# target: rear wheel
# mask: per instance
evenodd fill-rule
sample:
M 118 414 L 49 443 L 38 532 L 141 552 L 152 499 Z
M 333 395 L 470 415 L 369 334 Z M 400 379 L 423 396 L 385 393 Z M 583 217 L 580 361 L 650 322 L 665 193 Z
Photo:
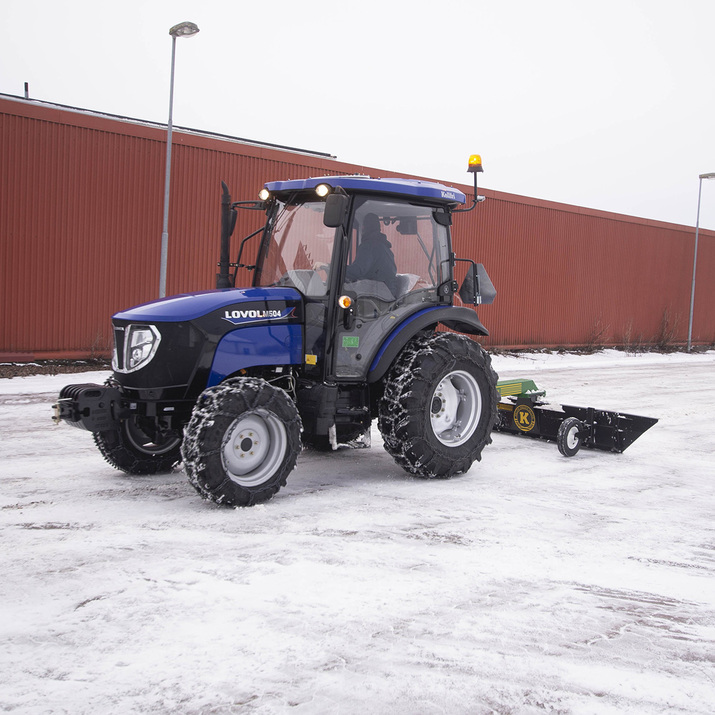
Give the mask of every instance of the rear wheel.
M 428 478 L 443 478 L 466 472 L 475 460 L 480 460 L 483 447 L 491 442 L 491 432 L 497 417 L 498 395 L 496 389 L 497 378 L 488 355 L 479 344 L 461 335 L 442 333 L 426 338 L 417 338 L 407 345 L 386 377 L 384 394 L 379 407 L 379 425 L 385 448 L 400 466 L 416 476 Z
M 153 429 L 153 424 L 144 418 L 134 416 L 121 422 L 118 428 L 112 430 L 94 433 L 95 443 L 107 462 L 116 468 L 130 474 L 153 474 L 171 471 L 181 460 L 181 436 L 174 432 L 160 433 Z
M 191 483 L 204 498 L 229 506 L 249 506 L 268 500 L 284 486 L 288 475 L 295 465 L 300 448 L 301 421 L 294 403 L 286 392 L 257 378 L 241 378 L 209 388 L 200 395 L 185 433 L 182 449 L 185 470 Z

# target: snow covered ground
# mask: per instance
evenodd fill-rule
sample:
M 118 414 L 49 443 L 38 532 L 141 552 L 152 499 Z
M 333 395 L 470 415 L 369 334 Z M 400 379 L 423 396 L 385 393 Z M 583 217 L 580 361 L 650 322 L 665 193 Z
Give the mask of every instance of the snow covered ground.
M 447 481 L 417 481 L 393 464 L 374 429 L 372 450 L 302 454 L 286 488 L 267 504 L 250 509 L 225 509 L 201 500 L 180 472 L 151 477 L 127 477 L 104 464 L 88 433 L 50 422 L 50 406 L 64 383 L 103 380 L 104 374 L 0 379 L 0 640 L 0 711 L 16 713 L 202 713 L 389 713 L 395 715 L 446 713 L 713 713 L 715 704 L 715 353 L 635 356 L 609 351 L 591 356 L 530 355 L 494 358 L 501 377 L 534 377 L 553 401 L 656 416 L 661 420 L 622 455 L 583 450 L 571 460 L 560 456 L 555 445 L 499 433 L 469 474 Z

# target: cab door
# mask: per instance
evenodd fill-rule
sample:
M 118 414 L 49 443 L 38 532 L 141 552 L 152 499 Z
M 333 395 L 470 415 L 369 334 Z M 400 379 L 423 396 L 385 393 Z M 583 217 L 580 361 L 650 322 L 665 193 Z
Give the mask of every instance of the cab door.
M 297 289 L 303 296 L 304 329 L 302 350 L 304 363 L 303 368 L 305 375 L 320 382 L 329 370 L 330 362 L 329 352 L 326 348 L 326 331 L 331 322 L 333 308 L 331 298 L 336 288 L 333 264 L 337 261 L 340 266 L 340 251 L 334 251 L 335 244 L 343 234 L 342 230 L 326 226 L 323 220 L 326 202 L 316 199 L 306 200 L 306 196 L 295 194 L 285 201 L 276 200 L 269 226 L 257 263 L 254 285 L 263 287 L 288 286 Z
M 448 227 L 434 220 L 434 212 L 444 210 L 397 199 L 359 197 L 354 200 L 353 218 L 345 242 L 345 262 L 339 295 L 348 297 L 352 304 L 337 311 L 334 353 L 334 374 L 336 379 L 346 381 L 365 380 L 371 365 L 386 338 L 405 320 L 426 308 L 445 304 L 446 300 L 439 290 L 450 278 Z M 375 238 L 375 216 L 378 223 L 380 237 Z

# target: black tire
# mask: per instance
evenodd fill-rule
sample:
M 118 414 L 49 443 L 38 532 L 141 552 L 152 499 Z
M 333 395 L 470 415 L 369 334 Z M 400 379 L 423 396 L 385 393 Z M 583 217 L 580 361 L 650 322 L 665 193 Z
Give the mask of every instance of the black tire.
M 384 394 L 379 404 L 379 427 L 386 451 L 409 473 L 425 478 L 447 478 L 467 471 L 475 460 L 480 460 L 483 447 L 491 442 L 491 432 L 497 417 L 498 394 L 496 388 L 497 376 L 491 366 L 490 357 L 479 344 L 464 336 L 450 333 L 440 333 L 429 337 L 413 339 L 403 350 L 386 376 Z
M 140 417 L 132 417 L 121 422 L 118 429 L 94 433 L 94 441 L 99 450 L 110 465 L 129 474 L 144 475 L 168 472 L 181 462 L 181 436 L 175 433 L 171 433 L 164 435 L 152 434 L 149 423 L 142 425 Z
M 204 498 L 228 506 L 250 506 L 268 500 L 284 486 L 288 475 L 294 469 L 300 449 L 301 421 L 294 402 L 285 391 L 257 378 L 240 378 L 207 389 L 200 395 L 189 423 L 185 430 L 182 452 L 184 467 L 190 482 Z
M 557 434 L 557 444 L 559 452 L 564 456 L 569 457 L 575 456 L 579 451 L 582 444 L 582 434 L 583 425 L 581 421 L 574 417 L 568 417 L 560 424 Z

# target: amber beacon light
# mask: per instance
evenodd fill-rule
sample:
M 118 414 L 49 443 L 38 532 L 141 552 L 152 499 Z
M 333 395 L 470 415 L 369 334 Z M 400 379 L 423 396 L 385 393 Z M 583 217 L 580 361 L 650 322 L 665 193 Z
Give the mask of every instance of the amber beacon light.
M 469 157 L 468 166 L 468 172 L 473 173 L 479 173 L 483 172 L 482 160 L 480 155 L 474 154 Z
M 477 182 L 478 173 L 482 173 L 484 171 L 482 163 L 481 155 L 474 154 L 469 157 L 468 164 L 468 172 L 473 174 L 474 178 L 474 197 L 472 205 L 467 208 L 459 209 L 453 209 L 453 213 L 468 212 L 475 208 L 476 205 L 486 198 L 478 195 L 478 180 Z

